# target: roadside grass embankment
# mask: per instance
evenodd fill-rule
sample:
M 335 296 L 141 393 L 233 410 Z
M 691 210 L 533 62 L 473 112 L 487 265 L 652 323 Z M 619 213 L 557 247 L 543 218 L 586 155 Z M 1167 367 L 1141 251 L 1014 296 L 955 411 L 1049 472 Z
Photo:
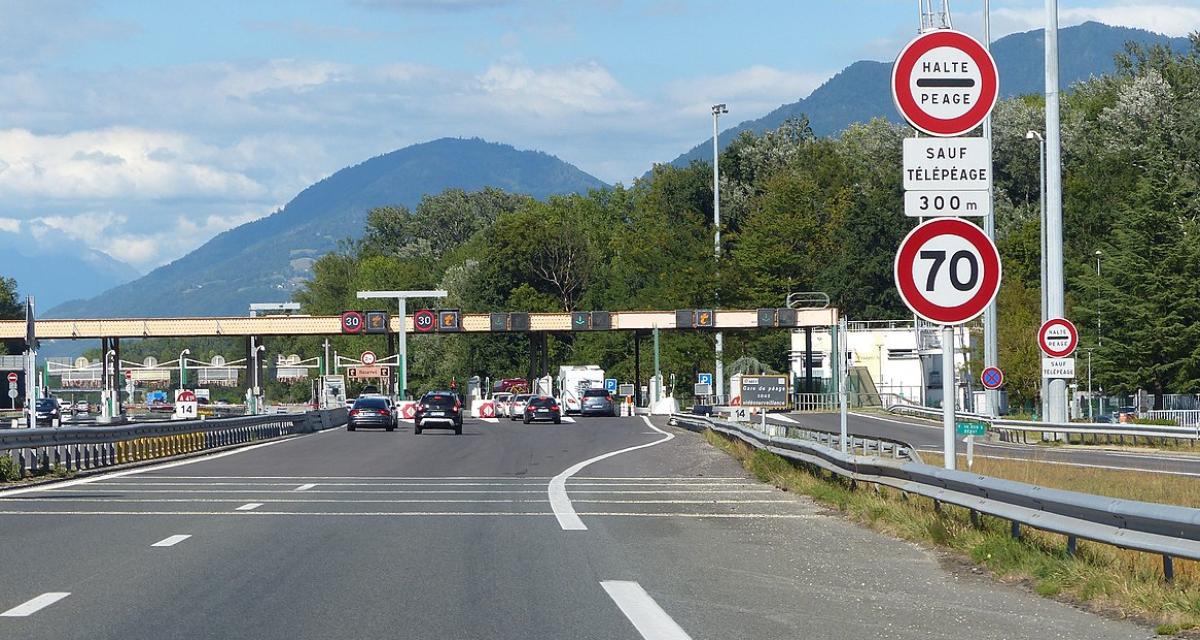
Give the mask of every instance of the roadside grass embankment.
M 1081 605 L 1105 616 L 1134 619 L 1154 627 L 1159 634 L 1176 634 L 1200 627 L 1200 563 L 1176 559 L 1174 583 L 1164 581 L 1160 556 L 1080 540 L 1074 555 L 1067 554 L 1065 537 L 1022 526 L 1020 538 L 1012 538 L 1008 521 L 981 515 L 976 525 L 971 522 L 968 511 L 945 504 L 936 509 L 932 501 L 873 484 L 854 488 L 847 480 L 814 467 L 805 466 L 706 430 L 707 441 L 730 454 L 760 480 L 787 491 L 808 495 L 859 523 L 886 534 L 953 552 L 989 570 L 996 579 L 1008 583 L 1023 583 L 1041 595 Z M 1136 495 L 1177 495 L 1165 486 L 1156 486 Z M 928 464 L 940 464 L 940 458 L 923 454 Z M 1073 467 L 1062 471 L 1063 477 L 1080 472 Z M 1111 480 L 1104 474 L 1097 474 L 1091 481 Z M 978 458 L 973 471 L 984 473 Z

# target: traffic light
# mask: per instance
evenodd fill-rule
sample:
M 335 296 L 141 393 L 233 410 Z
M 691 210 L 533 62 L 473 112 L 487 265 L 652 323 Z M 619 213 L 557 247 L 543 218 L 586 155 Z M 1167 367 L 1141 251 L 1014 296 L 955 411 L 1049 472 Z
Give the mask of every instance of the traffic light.
M 456 309 L 454 310 L 438 310 L 438 331 L 445 332 L 456 332 L 461 330 L 460 319 L 460 311 Z
M 781 308 L 777 310 L 777 318 L 778 326 L 791 328 L 797 326 L 797 313 L 795 309 L 789 308 Z
M 776 326 L 777 309 L 771 308 L 761 308 L 757 310 L 757 326 L 760 328 L 770 328 Z
M 591 328 L 594 330 L 609 330 L 612 328 L 611 313 L 607 311 L 593 311 L 591 314 Z
M 589 312 L 577 311 L 571 313 L 571 330 L 576 331 L 591 330 L 591 315 Z
M 715 327 L 715 312 L 712 310 L 696 310 L 695 315 L 694 326 L 697 328 L 711 328 Z
M 509 314 L 505 313 L 490 313 L 490 330 L 493 332 L 504 332 L 508 331 Z
M 690 310 L 676 310 L 676 327 L 681 329 L 692 328 L 694 324 L 694 311 L 689 309 Z
M 365 326 L 364 333 L 373 334 L 384 334 L 389 332 L 388 312 L 384 311 L 369 311 L 365 313 Z

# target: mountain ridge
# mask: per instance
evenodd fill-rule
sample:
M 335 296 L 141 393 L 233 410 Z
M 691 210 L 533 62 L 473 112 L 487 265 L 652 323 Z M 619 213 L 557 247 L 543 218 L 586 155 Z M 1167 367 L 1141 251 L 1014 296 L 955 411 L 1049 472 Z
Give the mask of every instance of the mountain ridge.
M 244 315 L 250 302 L 285 301 L 306 276 L 312 260 L 336 248 L 339 241 L 360 236 L 369 209 L 385 205 L 417 206 L 422 196 L 453 188 L 473 190 L 489 186 L 542 198 L 561 193 L 582 192 L 607 185 L 602 181 L 549 154 L 473 138 L 444 137 L 382 154 L 342 169 L 300 191 L 290 202 L 272 214 L 218 234 L 199 248 L 131 282 L 116 287 L 88 300 L 66 302 L 47 311 L 46 317 L 88 317 L 210 315 Z

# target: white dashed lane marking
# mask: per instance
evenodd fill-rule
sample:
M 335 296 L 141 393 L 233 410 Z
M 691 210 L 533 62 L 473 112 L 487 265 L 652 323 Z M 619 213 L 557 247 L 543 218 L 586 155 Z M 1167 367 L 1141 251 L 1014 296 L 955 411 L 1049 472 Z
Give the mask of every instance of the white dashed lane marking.
M 176 534 L 159 541 L 151 545 L 153 547 L 171 547 L 193 536 L 189 534 Z
M 38 596 L 26 602 L 1 613 L 0 617 L 25 617 L 30 615 L 69 596 L 71 592 L 49 592 Z

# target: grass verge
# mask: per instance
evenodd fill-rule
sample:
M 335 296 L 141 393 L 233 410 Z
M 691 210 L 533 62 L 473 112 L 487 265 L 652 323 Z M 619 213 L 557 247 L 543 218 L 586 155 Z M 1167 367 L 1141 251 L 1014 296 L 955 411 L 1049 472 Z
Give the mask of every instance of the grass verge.
M 740 461 L 758 479 L 788 491 L 805 494 L 859 522 L 885 534 L 955 552 L 990 570 L 999 581 L 1025 583 L 1041 595 L 1075 603 L 1104 615 L 1134 619 L 1153 626 L 1159 634 L 1187 633 L 1200 625 L 1200 566 L 1191 561 L 1175 561 L 1175 583 L 1163 582 L 1161 557 L 1082 541 L 1073 556 L 1066 553 L 1065 537 L 1023 527 L 1020 539 L 1010 537 L 1009 522 L 982 515 L 978 527 L 971 524 L 968 511 L 947 505 L 936 511 L 931 501 L 873 485 L 855 490 L 848 482 L 819 469 L 796 465 L 779 456 L 707 431 L 704 438 Z
M 976 457 L 970 471 L 990 476 L 1049 487 L 1126 499 L 1196 508 L 1200 508 L 1200 478 L 1178 475 L 1055 464 L 1036 459 L 1022 460 Z M 943 458 L 939 453 L 921 452 L 922 459 L 927 464 L 941 467 Z M 967 470 L 965 455 L 959 455 L 957 469 Z

